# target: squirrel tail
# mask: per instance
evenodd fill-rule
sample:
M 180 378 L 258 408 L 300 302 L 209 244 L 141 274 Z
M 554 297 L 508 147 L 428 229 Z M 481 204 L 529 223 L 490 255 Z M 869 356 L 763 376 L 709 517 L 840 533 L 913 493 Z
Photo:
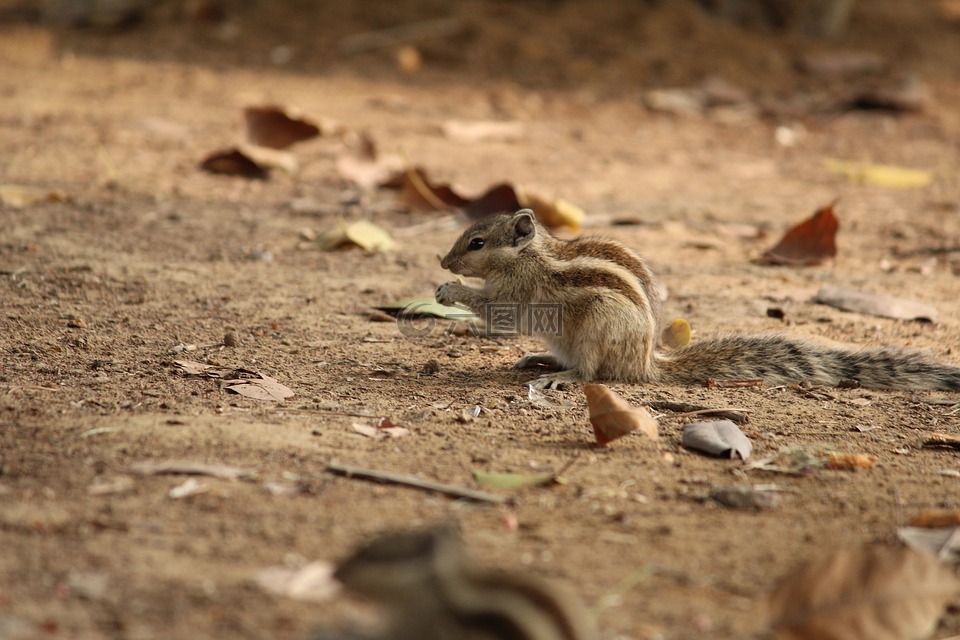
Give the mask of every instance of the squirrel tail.
M 723 336 L 698 341 L 670 353 L 657 355 L 657 382 L 681 385 L 705 384 L 708 379 L 763 379 L 769 386 L 806 381 L 815 384 L 835 386 L 845 381 L 857 381 L 863 388 L 879 389 L 960 391 L 960 367 L 938 362 L 919 352 L 887 347 L 844 350 L 777 335 Z

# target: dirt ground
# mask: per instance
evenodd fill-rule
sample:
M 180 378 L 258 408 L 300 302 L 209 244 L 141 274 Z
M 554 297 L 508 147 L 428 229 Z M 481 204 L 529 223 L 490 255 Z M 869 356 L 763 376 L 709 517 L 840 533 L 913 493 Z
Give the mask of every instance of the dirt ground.
M 822 444 L 879 458 L 874 469 L 777 475 L 686 452 L 679 445 L 684 418 L 664 413 L 659 444 L 635 435 L 597 449 L 579 388 L 547 393 L 555 408 L 532 402 L 513 360 L 538 346 L 534 339 L 494 339 L 450 334 L 442 322 L 426 337 L 404 337 L 394 323 L 370 321 L 372 306 L 430 293 L 450 276 L 437 263 L 464 226 L 436 224 L 442 214 L 402 211 L 387 190 L 361 191 L 336 173 L 344 139 L 326 135 L 293 147 L 300 169 L 261 181 L 203 173 L 197 166 L 205 154 L 243 141 L 242 108 L 272 102 L 370 134 L 383 151 L 399 151 L 470 195 L 502 180 L 563 197 L 587 210 L 587 228 L 630 244 L 647 257 L 670 291 L 665 316 L 687 318 L 698 337 L 726 331 L 777 331 L 831 342 L 910 346 L 959 364 L 960 304 L 960 26 L 940 19 L 936 3 L 883 0 L 859 4 L 847 36 L 834 42 L 718 22 L 685 3 L 472 2 L 448 3 L 225 3 L 216 20 L 188 4 L 159 7 L 125 29 L 69 29 L 30 22 L 11 9 L 0 29 L 0 182 L 54 190 L 64 197 L 23 207 L 0 206 L 0 638 L 307 638 L 316 627 L 364 622 L 370 610 L 343 595 L 316 604 L 267 594 L 252 581 L 264 567 L 337 559 L 377 532 L 456 520 L 475 558 L 568 581 L 590 604 L 606 599 L 598 620 L 606 638 L 744 638 L 763 627 L 759 604 L 782 573 L 829 548 L 894 538 L 896 527 L 924 507 L 957 507 L 957 453 L 918 447 L 924 433 L 960 431 L 956 394 L 779 388 L 713 389 L 610 385 L 636 405 L 662 400 L 751 409 L 744 430 L 761 458 L 789 446 Z M 491 506 L 328 474 L 329 462 L 377 468 L 476 489 L 473 471 L 532 473 L 560 469 L 574 458 L 560 485 L 507 492 L 509 503 Z M 839 257 L 825 266 L 783 269 L 751 262 L 791 225 L 838 197 Z M 349 34 L 451 14 L 468 21 L 466 33 L 418 42 L 424 66 L 413 74 L 400 72 L 390 48 L 345 56 L 336 47 Z M 938 307 L 937 323 L 904 322 L 842 312 L 808 300 L 825 283 L 907 297 Z M 695 85 L 713 74 L 741 88 L 751 108 L 718 108 L 698 117 L 656 112 L 643 104 L 646 90 Z M 183 376 L 172 363 L 178 358 L 257 370 L 289 386 L 297 395 L 279 404 L 228 394 L 215 380 Z M 848 91 L 909 75 L 925 84 L 932 98 L 919 113 L 833 108 Z M 183 459 L 253 468 L 254 480 L 199 479 L 206 491 L 180 499 L 168 495 L 185 477 L 133 474 L 132 464 Z M 395 233 L 392 252 L 321 251 L 304 238 L 335 225 L 338 218 L 372 220 Z M 883 57 L 886 71 L 840 80 L 809 76 L 795 66 L 805 53 L 867 50 Z M 933 183 L 913 189 L 866 184 L 826 170 L 827 157 L 929 170 Z M 701 499 L 714 487 L 751 483 L 782 486 L 782 504 L 770 512 L 737 511 Z M 463 142 L 444 137 L 439 125 L 448 120 L 520 120 L 525 130 L 517 141 Z M 388 417 L 411 434 L 377 441 L 354 433 L 355 415 Z M 960 615 L 954 609 L 942 620 L 938 638 L 960 633 Z M 475 405 L 483 411 L 472 423 L 456 419 Z M 770 307 L 784 309 L 786 321 L 767 316 Z

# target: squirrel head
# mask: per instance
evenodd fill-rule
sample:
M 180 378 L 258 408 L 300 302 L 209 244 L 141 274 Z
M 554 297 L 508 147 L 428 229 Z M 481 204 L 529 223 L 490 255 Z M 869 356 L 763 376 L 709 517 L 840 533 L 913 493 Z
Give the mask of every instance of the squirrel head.
M 534 213 L 531 209 L 523 209 L 513 214 L 502 214 L 486 217 L 475 223 L 464 232 L 441 262 L 441 266 L 456 274 L 471 277 L 484 277 L 500 264 L 510 262 L 533 241 L 542 229 L 536 221 Z

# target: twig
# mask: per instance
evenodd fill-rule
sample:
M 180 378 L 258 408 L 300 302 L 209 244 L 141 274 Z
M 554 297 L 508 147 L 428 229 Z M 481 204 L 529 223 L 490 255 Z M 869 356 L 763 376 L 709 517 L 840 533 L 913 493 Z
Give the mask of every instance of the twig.
M 456 18 L 443 18 L 406 24 L 380 30 L 357 34 L 341 39 L 338 48 L 341 55 L 349 55 L 377 49 L 387 48 L 420 40 L 454 36 L 463 31 L 466 25 L 463 20 Z
M 716 388 L 720 389 L 727 388 L 749 388 L 753 387 L 762 388 L 764 383 L 763 379 L 724 380 L 708 379 L 706 383 L 706 388 Z
M 506 501 L 504 497 L 493 494 L 436 482 L 407 475 L 373 469 L 369 469 L 334 463 L 329 463 L 326 471 L 343 476 L 360 478 L 380 482 L 398 484 L 441 493 L 455 497 L 481 502 L 500 504 Z
M 727 419 L 739 424 L 747 423 L 748 417 L 744 414 L 749 412 L 749 409 L 736 407 L 728 408 L 709 408 L 687 403 L 667 401 L 657 401 L 646 404 L 656 411 L 669 411 L 678 413 L 677 417 L 700 415 L 714 415 L 722 419 Z
M 10 389 L 11 391 L 16 390 L 29 390 L 52 391 L 59 391 L 62 389 L 41 386 L 35 385 L 26 385 L 12 384 L 0 383 L 0 387 Z

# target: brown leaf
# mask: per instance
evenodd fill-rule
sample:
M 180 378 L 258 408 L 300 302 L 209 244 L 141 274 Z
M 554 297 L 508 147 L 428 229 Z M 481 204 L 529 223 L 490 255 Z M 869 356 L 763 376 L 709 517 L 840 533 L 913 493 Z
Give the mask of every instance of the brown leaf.
M 295 395 L 294 391 L 271 377 L 260 373 L 261 378 L 243 378 L 224 381 L 225 390 L 247 397 L 259 400 L 282 401 Z
M 216 174 L 241 176 L 246 178 L 266 180 L 269 176 L 268 169 L 260 165 L 236 147 L 212 153 L 201 162 L 200 168 L 205 171 Z
M 61 191 L 45 188 L 13 184 L 0 184 L 0 204 L 15 209 L 21 209 L 39 202 L 61 202 L 67 199 Z
M 952 572 L 930 555 L 903 547 L 893 547 L 875 544 L 860 548 L 842 549 L 808 562 L 787 575 L 775 589 L 769 599 L 772 627 L 779 640 L 919 640 L 932 634 L 947 604 L 957 591 L 958 583 Z
M 639 430 L 650 439 L 654 440 L 658 439 L 658 423 L 644 407 L 634 407 L 603 384 L 585 384 L 584 389 L 589 411 L 589 418 L 594 430 L 596 441 L 599 445 L 604 445 L 635 430 Z
M 389 188 L 398 188 L 400 192 L 397 197 L 398 201 L 414 210 L 422 210 L 431 211 L 455 209 L 465 205 L 468 201 L 455 192 L 448 184 L 442 183 L 435 184 L 431 182 L 425 170 L 421 168 L 415 168 L 398 174 L 385 184 Z
M 309 139 L 320 135 L 320 128 L 315 124 L 304 119 L 292 117 L 285 112 L 283 107 L 268 105 L 264 106 L 247 107 L 244 111 L 248 139 L 254 144 L 275 149 L 284 149 L 297 142 Z
M 758 261 L 762 264 L 787 265 L 799 266 L 820 264 L 836 256 L 837 252 L 835 238 L 839 225 L 833 210 L 835 202 L 817 211 L 810 219 L 796 225 L 787 232 L 777 245 L 765 252 Z

